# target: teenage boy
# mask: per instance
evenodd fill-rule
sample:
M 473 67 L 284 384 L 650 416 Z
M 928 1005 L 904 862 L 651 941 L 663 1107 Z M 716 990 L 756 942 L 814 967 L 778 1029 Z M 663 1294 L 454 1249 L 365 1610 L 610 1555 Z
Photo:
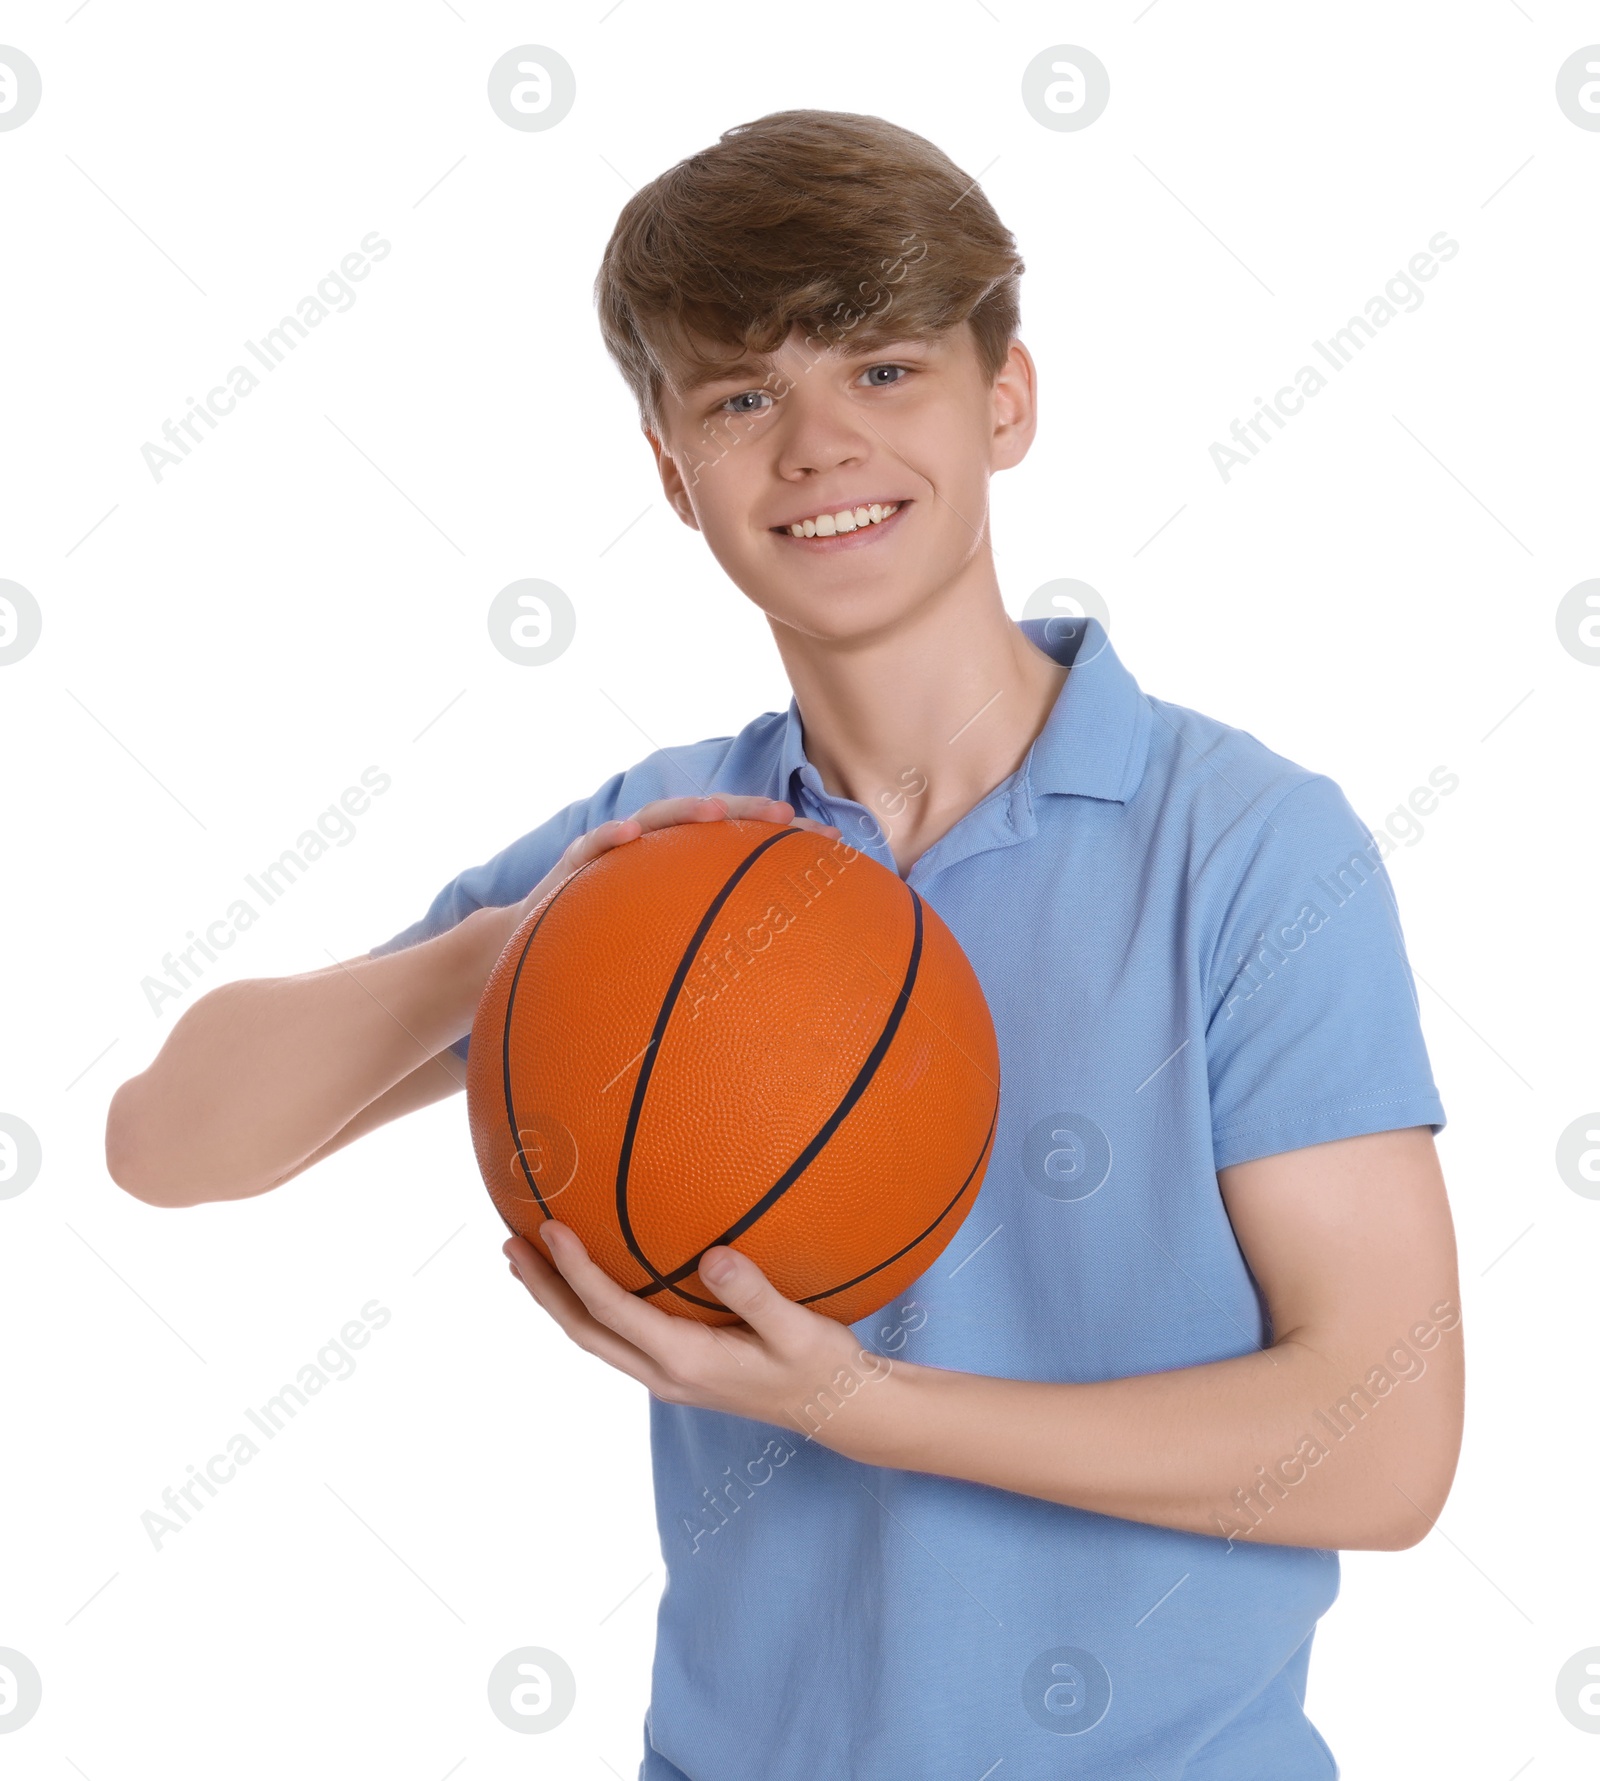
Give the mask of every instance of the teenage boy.
M 1035 432 L 1035 365 L 1017 337 L 1020 257 L 980 190 L 926 140 L 872 117 L 798 110 L 758 119 L 660 176 L 623 209 L 596 283 L 605 342 L 631 385 L 668 502 L 769 621 L 794 697 L 734 735 L 656 751 L 444 887 L 424 917 L 362 958 L 294 978 L 220 986 L 183 1015 L 151 1068 L 118 1091 L 107 1130 L 110 1171 L 133 1194 L 165 1205 L 244 1197 L 281 1184 L 370 1129 L 457 1089 L 480 987 L 523 914 L 587 860 L 662 824 L 747 816 L 798 822 L 899 872 L 954 930 L 985 987 L 1002 1051 L 1001 1121 L 986 1181 L 954 1245 L 896 1306 L 846 1328 L 781 1297 L 735 1248 L 708 1249 L 699 1274 L 743 1321 L 713 1334 L 614 1287 L 559 1222 L 504 1248 L 527 1291 L 576 1343 L 648 1386 L 659 1531 L 667 1566 L 642 1775 L 652 1781 L 958 1781 L 1071 1773 L 1197 1781 L 1313 1781 L 1337 1768 L 1302 1708 L 1313 1629 L 1338 1590 L 1337 1547 L 1405 1548 L 1424 1536 L 1447 1496 L 1460 1443 L 1463 1363 L 1452 1229 L 1431 1135 L 1442 1126 L 1393 897 L 1375 842 L 1334 784 L 1223 724 L 1142 693 L 1097 621 L 1011 621 L 990 553 L 988 479 L 1023 458 Z

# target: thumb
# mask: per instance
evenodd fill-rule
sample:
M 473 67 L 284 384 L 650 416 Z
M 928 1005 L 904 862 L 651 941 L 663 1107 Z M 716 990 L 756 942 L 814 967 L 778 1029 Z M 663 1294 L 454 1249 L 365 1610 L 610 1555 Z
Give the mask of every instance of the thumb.
M 777 1340 L 797 1329 L 808 1317 L 804 1309 L 778 1292 L 755 1262 L 730 1246 L 714 1245 L 703 1253 L 697 1269 L 700 1278 L 721 1302 L 761 1335 Z

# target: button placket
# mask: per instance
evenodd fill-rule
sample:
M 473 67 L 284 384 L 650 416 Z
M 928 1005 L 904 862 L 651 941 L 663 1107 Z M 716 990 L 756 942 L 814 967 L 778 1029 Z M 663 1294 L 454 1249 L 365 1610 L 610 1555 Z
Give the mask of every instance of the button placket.
M 968 858 L 1029 839 L 1036 830 L 1025 762 L 1009 779 L 991 791 L 917 859 L 903 881 L 918 891 L 937 873 Z M 872 813 L 854 800 L 833 797 L 824 790 L 816 767 L 807 760 L 799 768 L 798 781 L 807 796 L 809 809 L 797 812 L 840 827 L 842 838 L 900 875 L 884 827 Z M 857 820 L 864 816 L 876 832 L 870 834 Z
M 905 881 L 919 892 L 928 880 L 941 871 L 978 855 L 1013 845 L 1031 837 L 1036 830 L 1025 770 L 1020 771 L 994 790 L 965 815 L 914 863 Z

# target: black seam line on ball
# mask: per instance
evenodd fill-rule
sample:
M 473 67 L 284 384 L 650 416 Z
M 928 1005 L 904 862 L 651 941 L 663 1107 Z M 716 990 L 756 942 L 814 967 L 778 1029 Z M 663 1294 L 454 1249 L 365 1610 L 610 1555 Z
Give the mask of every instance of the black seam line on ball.
M 502 1059 L 504 1099 L 517 1162 L 542 1213 L 547 1218 L 552 1216 L 534 1180 L 522 1147 L 519 1123 L 515 1109 L 510 1058 L 510 1046 L 516 997 L 522 973 L 535 939 L 554 905 L 574 881 L 605 855 L 600 855 L 572 873 L 554 893 L 528 935 L 518 959 L 507 998 L 502 1037 Z
M 631 1254 L 652 1278 L 651 1292 L 666 1287 L 709 1309 L 727 1309 L 714 1303 L 679 1291 L 645 1255 L 634 1234 L 628 1211 L 628 1179 L 632 1151 L 643 1106 L 662 1038 L 698 952 L 727 899 L 756 861 L 770 848 L 789 838 L 805 839 L 808 831 L 788 828 L 758 843 L 733 871 L 709 905 L 687 945 L 663 999 L 635 1086 L 619 1155 L 616 1182 L 616 1209 L 619 1229 Z M 693 1270 L 692 1263 L 677 1275 L 680 1279 Z
M 913 941 L 902 984 L 880 1036 L 839 1103 L 798 1156 L 759 1200 L 717 1237 L 665 1277 L 656 1275 L 657 1286 L 634 1288 L 635 1296 L 648 1297 L 662 1285 L 693 1302 L 726 1309 L 715 1302 L 696 1299 L 674 1284 L 694 1272 L 708 1247 L 729 1243 L 758 1221 L 788 1190 L 820 1152 L 871 1083 L 904 1018 L 918 974 L 923 942 L 923 904 L 918 894 L 907 885 L 913 912 Z
M 976 1160 L 955 1196 L 922 1233 L 895 1253 L 865 1272 L 834 1287 L 801 1297 L 797 1302 L 806 1306 L 848 1290 L 887 1268 L 924 1242 L 943 1222 L 965 1194 L 989 1149 L 994 1132 L 998 1108 L 997 1096 L 990 1123 Z

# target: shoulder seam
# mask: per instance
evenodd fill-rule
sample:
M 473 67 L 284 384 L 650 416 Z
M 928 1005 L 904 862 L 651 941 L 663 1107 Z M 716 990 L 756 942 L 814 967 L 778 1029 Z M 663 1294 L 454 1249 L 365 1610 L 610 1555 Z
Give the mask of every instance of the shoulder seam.
M 1313 784 L 1326 783 L 1342 796 L 1342 790 L 1330 776 L 1299 767 L 1302 777 L 1282 790 L 1265 811 L 1259 813 L 1260 819 L 1243 846 L 1240 866 L 1232 876 L 1201 981 L 1202 992 L 1209 1000 L 1216 977 L 1218 950 L 1227 931 L 1234 904 L 1265 830 L 1273 826 L 1271 819 L 1289 799 Z M 1211 1009 L 1207 1016 L 1208 1024 L 1215 1010 Z

